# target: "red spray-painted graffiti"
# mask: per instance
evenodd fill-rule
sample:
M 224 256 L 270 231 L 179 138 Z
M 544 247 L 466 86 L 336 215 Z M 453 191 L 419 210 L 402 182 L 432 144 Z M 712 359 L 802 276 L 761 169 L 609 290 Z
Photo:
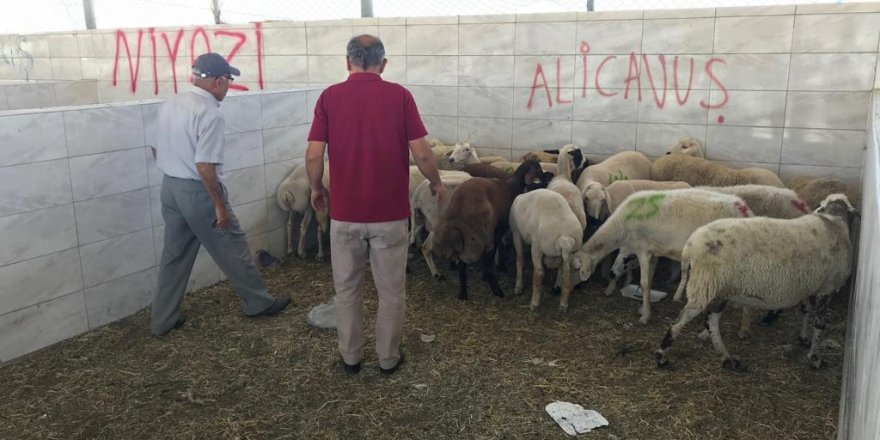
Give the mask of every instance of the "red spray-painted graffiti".
M 137 29 L 137 47 L 133 57 L 128 33 L 120 29 L 115 32 L 115 52 L 112 77 L 112 85 L 117 87 L 120 68 L 120 59 L 123 51 L 128 63 L 130 87 L 132 93 L 136 93 L 140 74 L 144 29 Z M 170 63 L 172 87 L 175 94 L 178 90 L 177 61 L 185 30 L 180 28 L 176 33 L 173 44 L 167 32 L 161 32 L 161 38 L 164 43 L 165 55 Z M 188 49 L 190 65 L 194 62 L 196 54 L 211 51 L 211 40 L 205 28 L 196 26 L 191 32 Z M 231 64 L 236 55 L 248 41 L 248 34 L 242 31 L 226 30 L 216 30 L 212 32 L 216 43 L 222 38 L 234 39 L 234 44 L 225 57 Z M 157 41 L 155 28 L 147 28 L 149 38 L 153 88 L 153 95 L 159 95 L 159 76 L 157 45 Z M 254 23 L 253 33 L 256 46 L 257 58 L 257 82 L 260 89 L 264 89 L 262 39 L 262 23 Z M 248 91 L 248 87 L 241 84 L 232 83 L 229 88 L 233 90 Z M 204 42 L 203 47 L 196 48 L 198 42 Z M 187 70 L 186 75 L 192 83 L 192 78 Z
M 667 59 L 666 55 L 660 54 L 656 56 L 659 67 L 652 67 L 648 54 L 638 54 L 633 51 L 629 56 L 626 76 L 621 85 L 623 89 L 622 99 L 629 99 L 631 89 L 635 89 L 636 100 L 642 101 L 642 78 L 646 79 L 657 108 L 662 110 L 667 104 L 668 78 Z M 534 109 L 536 92 L 541 88 L 545 94 L 548 107 L 572 103 L 562 98 L 561 60 L 558 56 L 555 62 L 556 98 L 554 102 L 542 63 L 537 63 L 526 108 L 530 110 Z M 717 102 L 711 103 L 701 99 L 697 104 L 704 109 L 718 109 L 723 107 L 729 102 L 729 94 L 714 70 L 717 64 L 726 65 L 725 60 L 719 57 L 711 57 L 702 68 L 707 78 L 720 93 L 722 98 Z M 694 79 L 694 58 L 687 59 L 689 66 L 687 76 L 687 85 L 683 91 L 679 84 L 680 72 L 679 67 L 680 57 L 676 55 L 672 60 L 672 87 L 675 93 L 675 101 L 678 106 L 684 106 L 688 103 Z M 590 85 L 588 78 L 589 72 L 587 58 L 591 48 L 586 41 L 582 41 L 579 46 L 582 76 L 580 80 L 581 98 L 587 98 Z M 608 55 L 599 63 L 593 75 L 592 86 L 600 97 L 609 98 L 620 93 L 605 90 L 600 84 L 600 78 L 607 63 L 617 60 L 618 56 Z M 725 117 L 718 115 L 718 122 L 723 123 Z

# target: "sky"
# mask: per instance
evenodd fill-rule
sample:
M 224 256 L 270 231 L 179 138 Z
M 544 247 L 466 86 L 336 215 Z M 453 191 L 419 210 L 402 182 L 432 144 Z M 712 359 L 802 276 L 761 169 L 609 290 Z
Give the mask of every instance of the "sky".
M 214 23 L 210 8 L 211 0 L 93 0 L 97 27 L 101 29 L 159 26 L 206 25 Z M 503 14 L 541 12 L 587 11 L 587 0 L 373 0 L 373 16 L 381 17 Z M 243 23 L 268 20 L 312 20 L 361 17 L 361 0 L 220 0 L 223 20 L 228 23 Z M 0 0 L 0 34 L 70 31 L 85 29 L 82 0 Z M 595 10 L 659 9 L 765 5 L 802 3 L 845 3 L 842 0 L 594 0 Z

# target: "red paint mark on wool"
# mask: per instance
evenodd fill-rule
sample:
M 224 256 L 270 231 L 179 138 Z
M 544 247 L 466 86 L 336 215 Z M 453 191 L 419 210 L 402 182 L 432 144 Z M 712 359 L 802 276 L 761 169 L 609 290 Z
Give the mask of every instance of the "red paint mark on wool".
M 745 202 L 741 201 L 737 201 L 734 203 L 735 207 L 739 210 L 743 217 L 751 217 L 754 215 L 753 214 L 751 210 Z

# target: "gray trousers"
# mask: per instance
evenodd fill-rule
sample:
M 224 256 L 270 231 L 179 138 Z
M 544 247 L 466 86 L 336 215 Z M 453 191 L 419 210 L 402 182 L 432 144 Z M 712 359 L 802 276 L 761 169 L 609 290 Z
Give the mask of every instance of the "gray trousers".
M 405 279 L 408 245 L 407 219 L 378 223 L 355 223 L 332 220 L 330 225 L 332 272 L 336 295 L 338 344 L 341 355 L 346 364 L 358 364 L 363 358 L 365 340 L 364 331 L 363 303 L 366 263 L 369 261 L 379 301 L 378 312 L 375 324 L 376 351 L 381 368 L 391 368 L 398 363 L 400 356 L 400 346 L 405 318 Z
M 230 226 L 224 230 L 214 228 L 215 215 L 213 203 L 206 189 L 201 181 L 164 176 L 161 193 L 162 214 L 165 224 L 164 246 L 159 267 L 158 286 L 152 305 L 151 330 L 153 334 L 165 333 L 173 327 L 179 318 L 179 310 L 200 245 L 204 247 L 229 280 L 233 288 L 243 301 L 245 315 L 256 315 L 270 307 L 273 301 L 255 265 L 243 231 L 228 202 L 228 193 L 223 185 L 223 197 L 231 217 Z

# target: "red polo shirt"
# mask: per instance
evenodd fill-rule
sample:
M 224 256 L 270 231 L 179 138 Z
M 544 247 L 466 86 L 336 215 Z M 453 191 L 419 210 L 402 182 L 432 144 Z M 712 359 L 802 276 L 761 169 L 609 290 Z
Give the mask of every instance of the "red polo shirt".
M 339 221 L 369 223 L 392 221 L 408 218 L 410 214 L 408 186 L 409 182 L 409 165 L 408 142 L 426 136 L 427 132 L 420 118 L 416 104 L 410 92 L 400 85 L 382 80 L 380 76 L 372 73 L 352 73 L 347 81 L 333 85 L 323 91 L 317 102 L 308 141 L 328 142 L 331 193 L 330 218 Z

